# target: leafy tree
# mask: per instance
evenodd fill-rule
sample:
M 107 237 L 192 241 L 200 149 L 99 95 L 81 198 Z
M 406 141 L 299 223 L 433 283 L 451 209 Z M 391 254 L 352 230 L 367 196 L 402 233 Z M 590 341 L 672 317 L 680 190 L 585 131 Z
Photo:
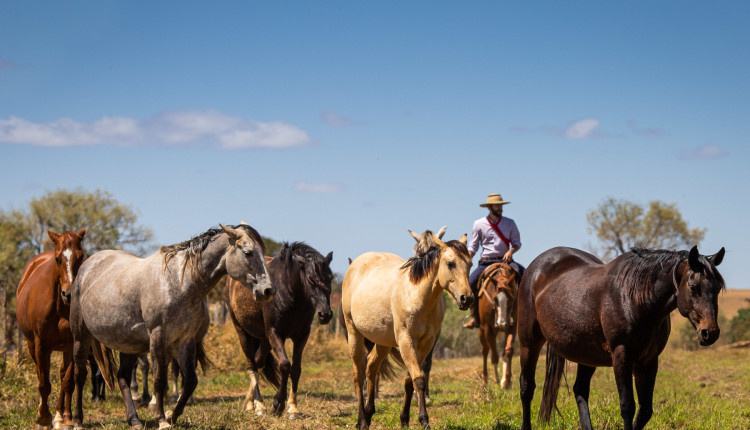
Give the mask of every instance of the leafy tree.
M 695 228 L 690 229 L 677 208 L 676 204 L 669 204 L 658 201 L 651 201 L 646 208 L 628 201 L 609 198 L 596 208 L 587 213 L 588 228 L 589 232 L 595 234 L 601 245 L 597 250 L 605 260 L 611 259 L 635 247 L 670 249 L 685 249 L 699 244 L 705 235 L 706 229 Z
M 728 335 L 730 342 L 737 342 L 750 340 L 750 306 L 739 310 L 737 315 L 731 320 Z

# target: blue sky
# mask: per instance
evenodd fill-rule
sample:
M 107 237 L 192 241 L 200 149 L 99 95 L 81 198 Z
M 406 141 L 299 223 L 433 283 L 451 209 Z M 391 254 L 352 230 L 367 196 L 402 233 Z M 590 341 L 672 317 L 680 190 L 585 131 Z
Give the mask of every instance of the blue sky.
M 152 229 L 159 244 L 177 243 L 220 223 L 248 222 L 266 236 L 279 241 L 304 240 L 324 253 L 334 251 L 333 270 L 344 273 L 348 260 L 368 251 L 390 251 L 408 257 L 414 244 L 406 229 L 420 231 L 448 226 L 447 239 L 470 232 L 473 220 L 486 214 L 478 205 L 494 192 L 512 201 L 504 213 L 517 221 L 524 244 L 516 259 L 525 265 L 547 248 L 562 245 L 585 248 L 596 239 L 588 233 L 585 214 L 610 196 L 645 205 L 653 199 L 676 204 L 690 226 L 708 229 L 700 251 L 711 254 L 724 245 L 728 253 L 721 267 L 729 288 L 750 288 L 749 178 L 750 84 L 750 3 L 744 2 L 324 2 L 76 2 L 2 2 L 0 31 L 0 209 L 23 209 L 31 199 L 56 188 L 106 190 L 138 211 L 140 223 Z

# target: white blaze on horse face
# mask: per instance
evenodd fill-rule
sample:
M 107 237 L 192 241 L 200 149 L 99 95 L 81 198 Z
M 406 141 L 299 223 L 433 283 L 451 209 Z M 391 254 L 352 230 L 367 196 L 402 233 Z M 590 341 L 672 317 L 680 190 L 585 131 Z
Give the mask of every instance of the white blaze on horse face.
M 72 267 L 72 258 L 73 252 L 71 249 L 67 248 L 63 251 L 62 255 L 66 258 L 66 266 L 68 278 L 68 283 L 72 285 L 74 278 L 73 279 Z
M 495 327 L 502 327 L 506 326 L 507 322 L 507 304 L 508 300 L 507 295 L 503 292 L 499 292 L 495 298 L 496 312 L 496 316 Z

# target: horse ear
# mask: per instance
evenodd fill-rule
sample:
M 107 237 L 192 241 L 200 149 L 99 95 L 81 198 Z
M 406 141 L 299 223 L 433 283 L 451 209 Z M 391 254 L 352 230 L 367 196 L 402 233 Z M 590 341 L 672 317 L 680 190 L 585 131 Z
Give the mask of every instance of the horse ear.
M 700 261 L 700 255 L 698 251 L 697 246 L 694 246 L 689 252 L 688 261 L 690 268 L 693 272 L 700 272 L 703 270 L 703 266 Z
M 723 246 L 718 252 L 710 257 L 711 262 L 715 265 L 713 266 L 718 266 L 723 260 L 725 254 L 725 250 Z
M 86 232 L 86 228 L 84 228 L 78 232 L 77 235 L 81 241 L 84 237 Z
M 328 265 L 329 264 L 330 264 L 332 260 L 333 256 L 333 252 L 332 251 L 328 253 L 325 258 Z
M 420 242 L 421 238 L 421 236 L 412 231 L 413 230 L 407 229 L 411 236 L 418 242 Z
M 46 229 L 48 235 L 53 242 L 57 243 L 60 237 L 61 236 L 49 229 Z
M 440 239 L 442 239 L 443 235 L 444 235 L 447 228 L 447 226 L 444 226 L 438 231 L 437 236 Z
M 463 245 L 467 245 L 467 235 L 468 234 L 464 233 L 459 240 L 459 242 L 463 244 Z
M 230 237 L 230 239 L 234 240 L 234 241 L 238 240 L 241 236 L 241 235 L 237 230 L 230 227 L 224 226 L 223 224 L 219 224 L 223 231 L 227 233 Z
M 240 224 L 243 225 L 249 225 L 246 221 L 242 220 L 241 220 Z

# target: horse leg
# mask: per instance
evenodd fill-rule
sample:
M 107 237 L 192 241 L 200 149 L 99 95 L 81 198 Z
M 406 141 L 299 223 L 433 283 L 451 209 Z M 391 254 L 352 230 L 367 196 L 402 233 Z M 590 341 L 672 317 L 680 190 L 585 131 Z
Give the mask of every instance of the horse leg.
M 149 358 L 147 353 L 143 353 L 138 355 L 138 367 L 141 371 L 143 388 L 141 396 L 143 403 L 150 403 L 152 397 L 149 391 L 149 379 L 150 365 Z
M 165 417 L 164 410 L 164 401 L 167 390 L 167 367 L 168 363 L 167 358 L 166 347 L 162 338 L 161 329 L 156 329 L 151 332 L 150 346 L 150 350 L 152 361 L 154 380 L 154 396 L 156 400 L 155 411 L 155 418 L 159 424 L 159 430 L 169 428 L 170 424 Z
M 91 351 L 92 337 L 85 325 L 73 330 L 74 339 L 73 350 L 73 356 L 75 368 L 75 386 L 76 408 L 74 416 L 74 428 L 79 429 L 83 429 L 83 389 L 86 381 L 87 373 L 87 363 L 88 357 Z M 71 312 L 71 321 L 73 321 L 73 315 Z
M 495 379 L 496 384 L 500 384 L 500 380 L 498 371 L 499 355 L 497 345 L 497 341 L 498 331 L 493 328 L 488 328 L 488 333 L 487 340 L 489 345 L 489 349 L 491 354 L 491 361 L 493 368 Z
M 633 419 L 635 415 L 635 402 L 633 392 L 633 371 L 632 360 L 626 346 L 622 345 L 618 345 L 614 349 L 612 353 L 614 373 L 619 395 L 621 413 L 624 423 L 624 430 L 632 430 L 633 426 Z
M 502 389 L 510 389 L 512 385 L 512 358 L 514 354 L 515 332 L 515 328 L 509 329 L 505 332 L 505 347 L 503 353 L 503 371 L 502 369 L 503 376 L 500 384 Z
M 246 368 L 250 383 L 248 391 L 241 407 L 247 412 L 254 412 L 259 416 L 265 415 L 265 407 L 259 390 L 258 381 L 258 366 L 255 358 L 257 350 L 259 349 L 260 342 L 249 335 L 238 324 L 234 324 L 237 332 L 241 347 L 246 358 Z
M 479 327 L 479 337 L 482 349 L 481 350 L 483 357 L 483 374 L 482 372 L 483 381 L 485 388 L 487 385 L 488 374 L 487 367 L 487 360 L 490 348 L 489 347 L 488 337 L 486 331 L 486 327 Z
M 426 405 L 432 404 L 431 403 L 429 388 L 429 378 L 431 370 L 434 350 L 439 334 L 437 335 L 435 343 L 431 349 L 427 356 L 423 362 L 421 367 L 423 372 L 425 376 L 425 401 Z
M 131 378 L 133 373 L 133 367 L 135 366 L 137 359 L 137 355 L 133 354 L 120 353 L 120 364 L 117 375 L 118 379 L 118 384 L 120 388 L 126 411 L 126 419 L 131 429 L 138 428 L 143 428 L 143 424 L 138 417 L 132 397 L 130 389 Z
M 51 384 L 49 379 L 50 369 L 50 361 L 51 351 L 46 348 L 40 338 L 35 336 L 34 342 L 34 347 L 29 346 L 29 351 L 34 354 L 33 356 L 36 363 L 38 382 L 38 389 L 40 396 L 40 402 L 37 415 L 36 422 L 39 426 L 50 426 L 52 423 L 52 417 L 49 410 L 48 402 L 48 398 L 51 392 Z
M 72 343 L 63 350 L 63 364 L 61 368 L 61 378 L 60 399 L 58 402 L 56 417 L 62 412 L 60 419 L 60 428 L 70 428 L 73 426 L 72 415 L 72 397 L 75 389 L 74 380 L 74 375 L 73 352 Z
M 183 378 L 182 389 L 176 404 L 171 414 L 169 412 L 166 416 L 167 420 L 173 425 L 181 414 L 182 415 L 184 408 L 197 386 L 198 382 L 196 371 L 197 362 L 196 361 L 196 345 L 195 340 L 191 340 L 179 350 L 178 360 L 179 367 L 178 371 L 182 373 Z M 178 366 L 173 360 L 172 365 L 174 374 L 174 369 Z
M 287 399 L 287 385 L 291 369 L 291 364 L 286 353 L 284 346 L 285 339 L 281 339 L 276 332 L 275 328 L 271 327 L 266 332 L 267 337 L 270 344 L 278 359 L 278 365 L 281 377 L 278 390 L 274 398 L 272 406 L 272 410 L 275 415 L 280 416 L 283 414 Z
M 293 347 L 292 364 L 290 373 L 291 381 L 291 395 L 288 402 L 289 406 L 287 412 L 290 419 L 295 419 L 300 413 L 297 407 L 297 402 L 296 400 L 299 381 L 301 374 L 301 364 L 304 347 L 305 347 L 308 337 L 309 336 L 305 335 L 293 340 Z
M 526 340 L 522 332 L 520 339 L 521 340 L 520 353 L 520 359 L 521 369 L 519 381 L 520 383 L 520 396 L 522 404 L 522 412 L 523 416 L 521 429 L 527 430 L 531 430 L 531 404 L 536 386 L 535 381 L 535 375 L 536 367 L 541 349 L 546 340 L 540 335 L 534 339 Z
M 356 331 L 352 326 L 351 322 L 347 323 L 348 339 L 348 344 L 353 364 L 353 378 L 358 404 L 358 429 L 369 429 L 370 423 L 365 417 L 363 387 L 365 379 L 366 355 L 366 349 L 364 343 L 364 339 L 363 335 Z
M 144 400 L 139 391 L 139 387 L 137 377 L 138 362 L 132 369 L 132 373 L 130 381 L 130 385 L 131 395 L 134 401 L 138 406 L 142 405 Z M 140 355 L 137 361 L 140 362 Z
M 374 345 L 367 358 L 366 375 L 368 384 L 367 401 L 364 408 L 365 418 L 368 423 L 369 424 L 375 411 L 375 401 L 376 377 L 383 361 L 388 357 L 391 347 L 378 345 Z
M 573 389 L 573 390 L 578 407 L 581 428 L 585 430 L 591 430 L 592 428 L 588 403 L 590 388 L 590 381 L 596 369 L 597 368 L 588 366 L 579 363 L 577 369 L 577 374 Z
M 404 383 L 404 388 L 405 394 L 404 401 L 400 415 L 401 428 L 408 428 L 409 424 L 410 416 L 410 407 L 414 391 L 414 387 L 413 382 L 411 376 L 407 374 Z
M 427 354 L 428 350 L 420 357 L 417 349 L 416 349 L 410 334 L 405 332 L 400 335 L 398 340 L 400 353 L 411 377 L 416 392 L 419 409 L 419 420 L 424 428 L 429 428 L 429 417 L 426 409 L 425 398 L 425 379 L 424 374 L 421 368 L 421 363 Z M 434 345 L 434 338 L 432 340 Z
M 653 413 L 652 405 L 653 399 L 653 393 L 658 367 L 658 358 L 649 363 L 640 365 L 634 367 L 635 385 L 638 397 L 638 409 L 635 420 L 634 429 L 639 430 L 643 428 L 650 419 Z

